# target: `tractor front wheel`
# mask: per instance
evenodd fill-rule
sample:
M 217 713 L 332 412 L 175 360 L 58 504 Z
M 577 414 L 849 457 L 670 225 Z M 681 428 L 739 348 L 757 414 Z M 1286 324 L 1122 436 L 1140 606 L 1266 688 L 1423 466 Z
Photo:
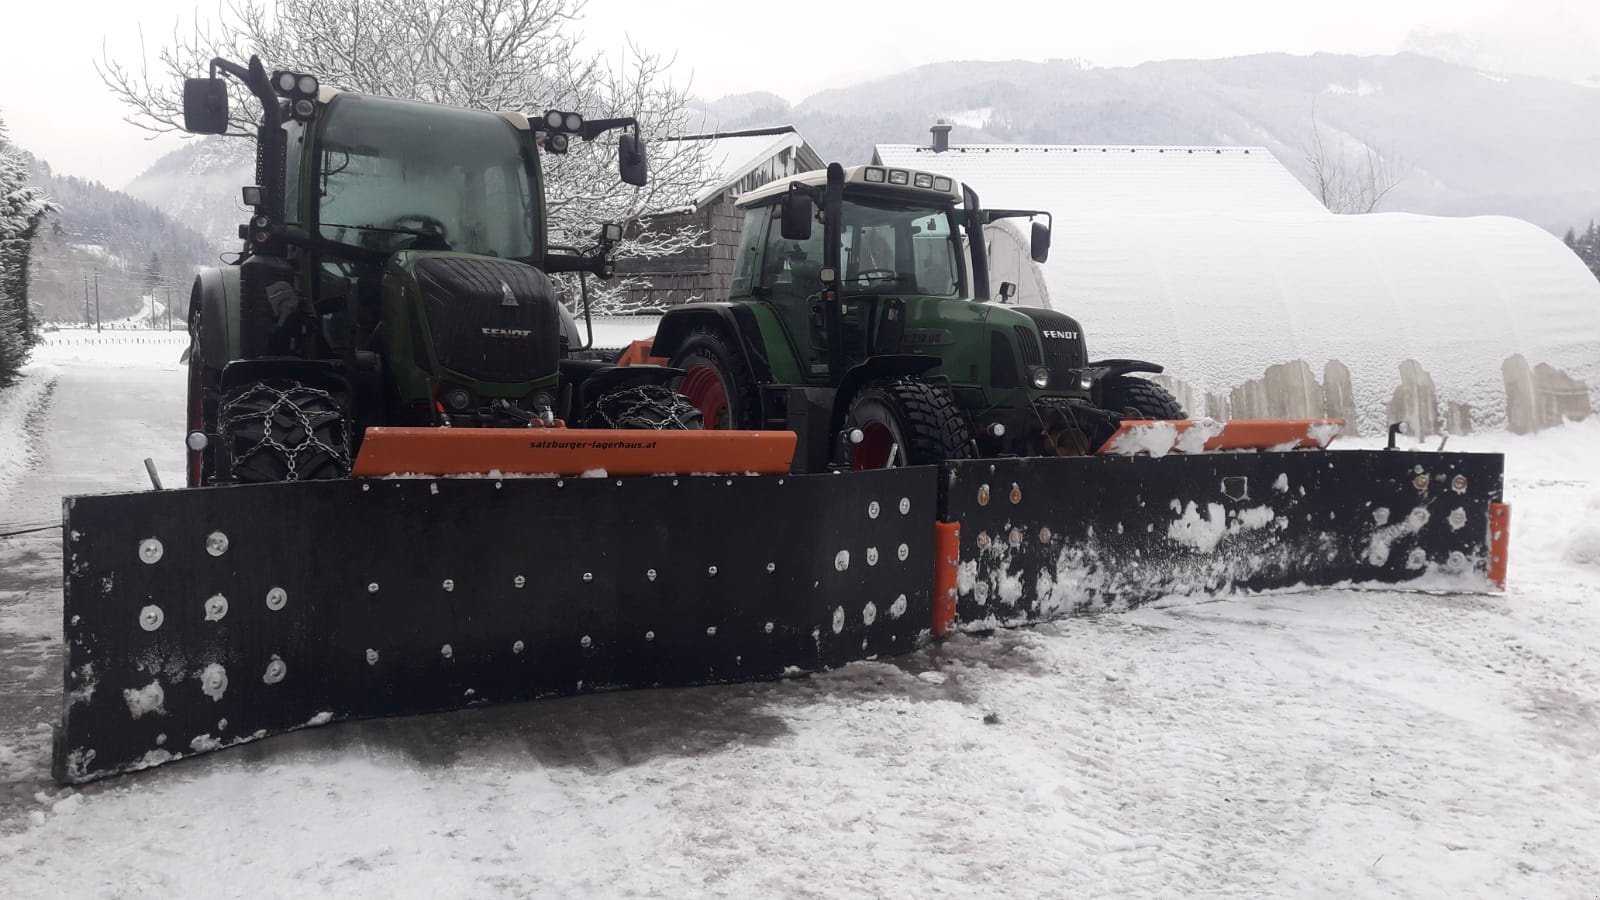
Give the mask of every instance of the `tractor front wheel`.
M 723 331 L 699 327 L 688 335 L 670 360 L 670 367 L 684 370 L 685 374 L 678 382 L 676 389 L 701 411 L 705 429 L 753 429 L 759 427 L 759 403 L 755 380 Z
M 220 437 L 224 458 L 220 458 L 219 478 L 244 483 L 263 483 L 336 479 L 350 476 L 352 439 L 350 422 L 340 401 L 332 393 L 291 379 L 267 379 L 242 385 L 229 391 L 220 408 Z
M 1101 407 L 1108 411 L 1121 414 L 1131 410 L 1142 418 L 1156 420 L 1173 420 L 1185 418 L 1185 412 L 1175 397 L 1162 386 L 1146 379 L 1118 375 L 1105 378 L 1100 385 Z
M 972 450 L 971 430 L 948 390 L 914 377 L 898 377 L 869 382 L 852 397 L 846 419 L 846 433 L 860 432 L 860 441 L 847 444 L 845 462 L 855 470 L 911 465 L 936 465 L 947 460 L 971 458 Z

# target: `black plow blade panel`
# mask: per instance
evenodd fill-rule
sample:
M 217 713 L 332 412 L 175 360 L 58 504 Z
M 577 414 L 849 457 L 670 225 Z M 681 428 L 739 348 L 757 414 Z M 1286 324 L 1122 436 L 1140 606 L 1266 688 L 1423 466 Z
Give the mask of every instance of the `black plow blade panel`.
M 980 629 L 1100 610 L 1133 607 L 1168 595 L 1344 585 L 1393 585 L 1416 589 L 1487 591 L 1489 505 L 1501 499 L 1503 456 L 1490 454 L 1365 451 L 1302 451 L 1281 453 L 1223 453 L 1183 456 L 971 461 L 949 464 L 941 486 L 945 519 L 961 523 L 957 613 L 959 627 Z
M 65 559 L 66 696 L 54 763 L 59 781 L 80 782 L 331 720 L 423 712 L 595 690 L 755 680 L 813 671 L 912 649 L 930 625 L 935 468 L 841 476 L 378 480 L 178 490 L 69 499 Z

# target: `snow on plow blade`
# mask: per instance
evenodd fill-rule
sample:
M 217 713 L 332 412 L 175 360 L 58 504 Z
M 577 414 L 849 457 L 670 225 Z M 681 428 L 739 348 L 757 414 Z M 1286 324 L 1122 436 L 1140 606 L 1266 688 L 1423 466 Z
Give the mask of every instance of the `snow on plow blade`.
M 1388 585 L 1417 589 L 1487 591 L 1503 576 L 1504 526 L 1490 523 L 1501 498 L 1503 459 L 1501 455 L 1388 451 L 1307 451 L 1275 454 L 1213 453 L 1196 455 L 984 460 L 947 464 L 947 476 L 940 481 L 942 517 L 958 524 L 956 627 L 972 630 L 1040 621 L 1097 610 L 1127 608 L 1169 595 L 1297 587 Z
M 358 477 L 379 477 L 395 474 L 458 475 L 479 473 L 573 475 L 597 471 L 612 475 L 644 475 L 666 473 L 788 473 L 797 435 L 787 431 L 745 431 L 482 428 L 455 429 L 376 427 L 367 429 L 352 473 Z
M 64 712 L 56 737 L 54 775 L 62 782 L 82 782 L 302 727 L 345 718 L 396 715 L 604 689 L 746 681 L 828 668 L 847 661 L 908 650 L 930 627 L 936 469 L 930 467 L 833 476 L 355 480 L 180 490 L 71 498 L 66 502 L 64 628 L 67 651 Z
M 1250 450 L 1285 451 L 1299 449 L 1324 449 L 1341 432 L 1344 422 L 1336 419 L 1268 420 L 1236 420 L 1191 419 L 1187 420 L 1126 420 L 1097 452 L 1102 455 L 1131 455 L 1146 454 L 1157 457 L 1172 453 L 1189 453 Z

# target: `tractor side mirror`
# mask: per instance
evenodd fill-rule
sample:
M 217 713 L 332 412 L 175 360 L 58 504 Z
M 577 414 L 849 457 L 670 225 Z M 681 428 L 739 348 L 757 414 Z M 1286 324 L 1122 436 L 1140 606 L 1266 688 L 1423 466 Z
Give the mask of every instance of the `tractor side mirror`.
M 1033 261 L 1037 263 L 1045 263 L 1048 258 L 1051 240 L 1050 228 L 1043 223 L 1035 221 L 1032 225 L 1031 230 L 1030 255 Z
M 196 134 L 222 134 L 226 132 L 229 118 L 226 83 L 221 78 L 191 78 L 185 80 L 183 96 L 184 130 Z
M 636 133 L 625 133 L 619 137 L 619 174 L 622 181 L 627 184 L 639 187 L 645 186 L 648 181 L 648 167 L 644 140 Z
M 806 241 L 811 238 L 815 207 L 811 197 L 804 193 L 792 191 L 784 196 L 781 209 L 781 238 L 790 241 Z

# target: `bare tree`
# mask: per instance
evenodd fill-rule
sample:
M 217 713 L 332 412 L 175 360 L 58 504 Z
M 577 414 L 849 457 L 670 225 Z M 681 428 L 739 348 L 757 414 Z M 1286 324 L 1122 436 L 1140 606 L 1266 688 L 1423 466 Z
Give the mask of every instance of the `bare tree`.
M 1313 110 L 1309 142 L 1301 147 L 1308 168 L 1312 187 L 1325 207 L 1336 213 L 1372 213 L 1403 180 L 1409 167 L 1399 155 L 1372 142 L 1356 141 L 1358 146 L 1354 148 L 1325 136 Z
M 103 56 L 97 65 L 104 82 L 131 109 L 128 122 L 156 133 L 181 131 L 183 79 L 205 73 L 213 56 L 243 60 L 257 53 L 270 66 L 314 73 L 325 84 L 347 90 L 472 108 L 540 115 L 547 109 L 577 109 L 592 118 L 634 115 L 646 140 L 694 130 L 686 85 L 679 87 L 667 77 L 673 59 L 631 43 L 619 62 L 583 50 L 577 28 L 585 0 L 229 0 L 212 20 L 180 24 L 152 60 L 146 52 L 132 65 Z M 650 213 L 686 204 L 711 178 L 702 146 L 674 147 L 671 153 L 652 152 L 649 186 L 636 189 L 617 179 L 615 142 L 603 138 L 590 145 L 576 143 L 568 155 L 543 157 L 553 243 L 580 245 L 592 239 L 602 221 L 633 222 Z M 662 233 L 631 228 L 618 257 L 660 257 L 705 245 L 704 229 L 682 228 Z M 259 109 L 253 98 L 240 92 L 231 111 L 231 135 L 253 135 Z

